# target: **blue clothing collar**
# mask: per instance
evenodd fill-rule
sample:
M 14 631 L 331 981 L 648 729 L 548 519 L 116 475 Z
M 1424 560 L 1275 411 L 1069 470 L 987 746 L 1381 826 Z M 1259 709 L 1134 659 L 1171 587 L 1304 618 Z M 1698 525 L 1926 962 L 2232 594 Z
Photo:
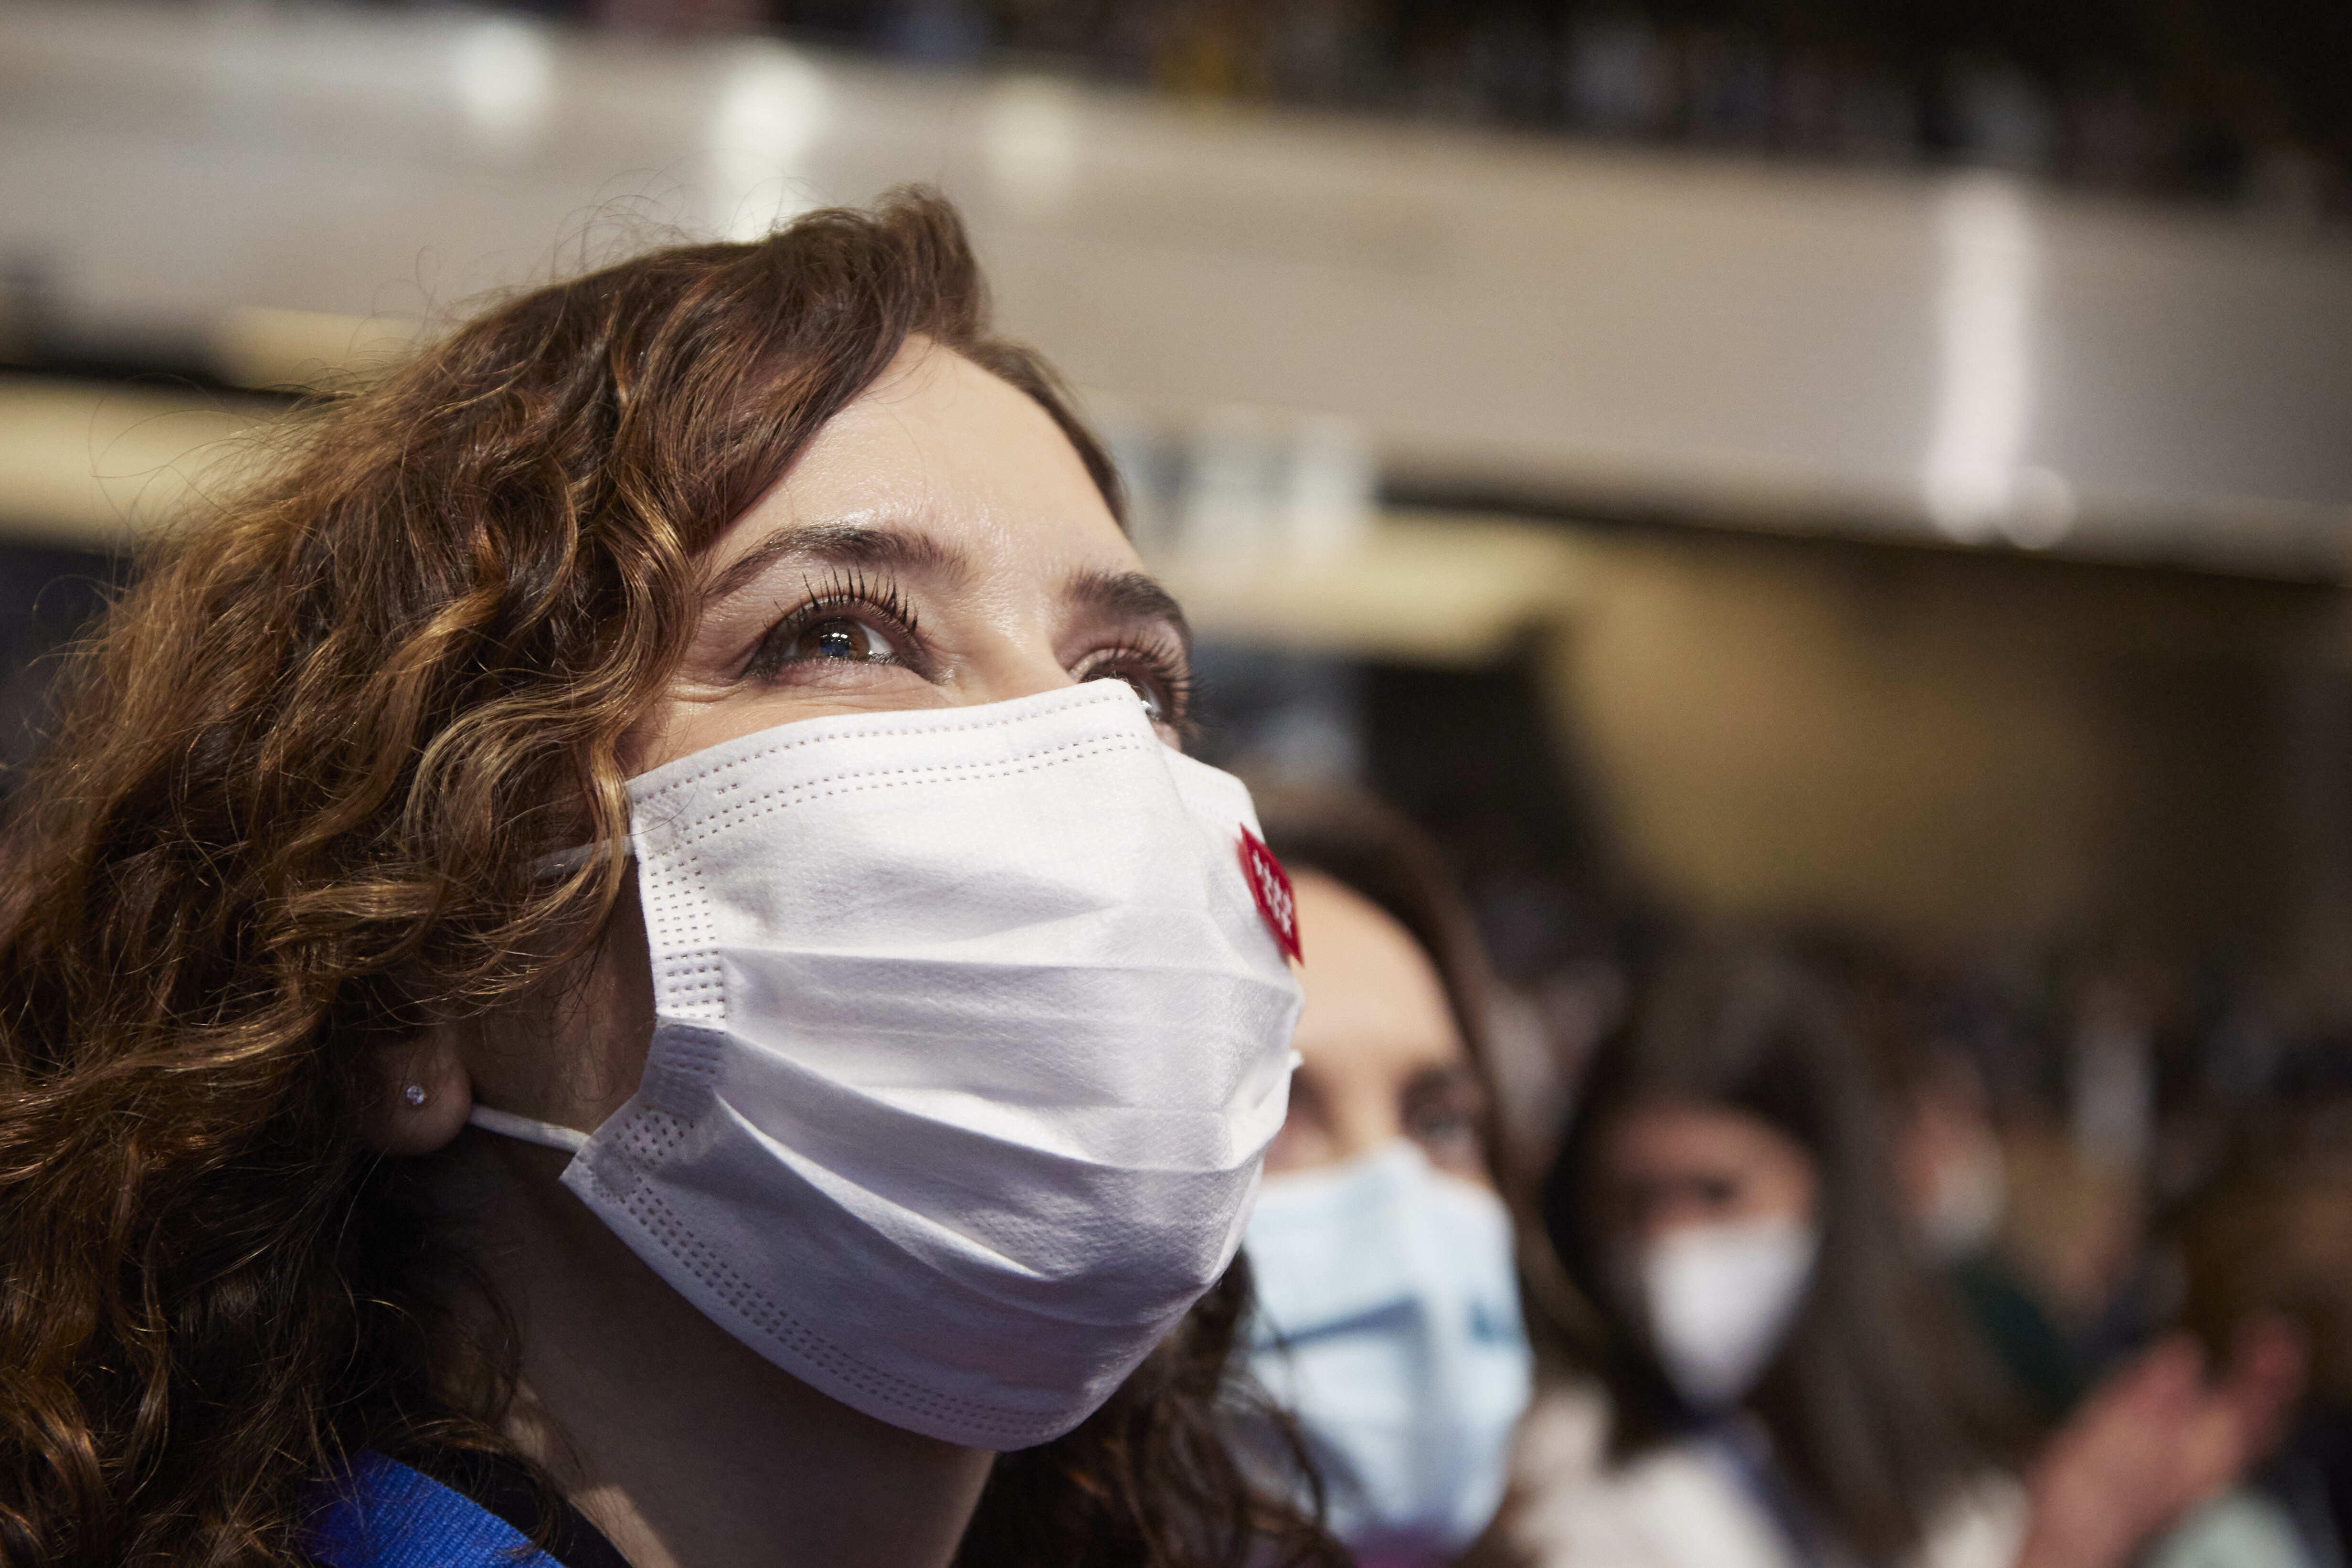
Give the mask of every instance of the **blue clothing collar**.
M 529 1485 L 495 1485 L 482 1491 L 483 1476 L 468 1482 L 462 1467 L 446 1473 L 496 1503 L 506 1497 L 504 1516 L 465 1492 L 375 1451 L 357 1455 L 346 1474 L 319 1487 L 316 1510 L 300 1538 L 301 1550 L 322 1568 L 601 1568 L 625 1563 L 605 1541 L 568 1508 L 561 1510 L 555 1540 L 568 1560 L 562 1562 L 535 1545 L 517 1520 L 529 1522 L 537 1511 Z

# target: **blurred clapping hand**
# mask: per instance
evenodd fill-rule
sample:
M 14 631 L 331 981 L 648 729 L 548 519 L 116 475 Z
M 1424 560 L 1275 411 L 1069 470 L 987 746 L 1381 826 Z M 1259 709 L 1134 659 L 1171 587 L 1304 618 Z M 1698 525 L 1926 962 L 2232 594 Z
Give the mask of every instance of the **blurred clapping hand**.
M 2308 1355 L 2303 1334 L 2283 1318 L 2266 1317 L 2249 1321 L 2218 1376 L 2209 1377 L 2205 1356 L 2195 1339 L 2185 1333 L 2167 1337 L 2102 1386 L 2056 1434 L 2026 1479 L 2032 1516 L 2016 1568 L 2119 1568 L 2174 1521 L 2230 1488 L 2276 1445 L 2305 1384 Z

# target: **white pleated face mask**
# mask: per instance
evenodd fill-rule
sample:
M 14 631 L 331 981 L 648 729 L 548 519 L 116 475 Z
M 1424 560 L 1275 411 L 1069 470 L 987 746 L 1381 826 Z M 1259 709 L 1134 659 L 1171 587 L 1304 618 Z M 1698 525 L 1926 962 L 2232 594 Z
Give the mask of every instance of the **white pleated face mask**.
M 1243 844 L 1256 824 L 1243 785 L 1164 745 L 1129 687 L 1101 680 L 1002 704 L 806 720 L 713 747 L 632 781 L 633 838 L 654 973 L 657 1025 L 639 1092 L 581 1145 L 562 1181 L 662 1277 L 709 1316 L 784 1370 L 863 1413 L 951 1443 L 1012 1450 L 1058 1436 L 1096 1409 L 1231 1262 L 1266 1144 L 1283 1122 L 1299 993 L 1273 926 L 1244 870 Z M 477 1111 L 483 1126 L 530 1137 L 518 1119 Z
M 1811 1225 L 1793 1218 L 1764 1217 L 1687 1226 L 1672 1230 L 1646 1248 L 1640 1258 L 1638 1288 L 1661 1368 L 1684 1399 L 1696 1411 L 1710 1412 L 1727 1408 L 1743 1398 L 1769 1363 L 1806 1297 L 1818 1251 L 1818 1236 Z
M 1347 1164 L 1268 1179 L 1245 1238 L 1261 1305 L 1252 1337 L 1252 1369 L 1276 1402 L 1295 1414 L 1326 1486 L 1331 1528 L 1367 1565 L 1441 1563 L 1475 1539 L 1493 1516 L 1506 1486 L 1509 1437 L 1530 1396 L 1532 1362 L 1519 1311 L 1510 1217 L 1492 1191 L 1435 1171 L 1414 1144 L 1403 1141 Z

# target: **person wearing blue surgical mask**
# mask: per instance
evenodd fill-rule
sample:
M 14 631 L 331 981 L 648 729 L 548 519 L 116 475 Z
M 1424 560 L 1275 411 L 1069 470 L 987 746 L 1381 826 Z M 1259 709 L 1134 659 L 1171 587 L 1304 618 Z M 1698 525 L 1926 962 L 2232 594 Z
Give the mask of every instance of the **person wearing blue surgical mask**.
M 1531 1392 L 1531 1358 L 1520 1315 L 1512 1221 L 1487 1165 L 1488 1101 L 1479 1065 L 1481 960 L 1455 893 L 1431 847 L 1407 823 L 1360 796 L 1259 791 L 1269 843 L 1294 876 L 1306 992 L 1288 1115 L 1267 1154 L 1266 1177 L 1244 1240 L 1260 1302 L 1249 1344 L 1251 1371 L 1295 1422 L 1323 1492 L 1328 1524 L 1368 1568 L 1412 1568 L 1448 1560 L 1482 1534 L 1503 1494 L 1512 1433 Z

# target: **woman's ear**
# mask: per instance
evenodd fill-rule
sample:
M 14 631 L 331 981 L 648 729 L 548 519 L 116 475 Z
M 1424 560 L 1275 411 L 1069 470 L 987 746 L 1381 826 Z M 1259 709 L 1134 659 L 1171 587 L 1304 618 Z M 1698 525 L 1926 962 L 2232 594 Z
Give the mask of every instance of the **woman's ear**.
M 473 1102 L 472 1081 L 458 1049 L 455 1031 L 444 1024 L 404 1041 L 372 1047 L 362 1076 L 365 1099 L 362 1131 L 368 1142 L 382 1152 L 396 1156 L 415 1156 L 436 1152 L 449 1143 L 465 1125 Z

